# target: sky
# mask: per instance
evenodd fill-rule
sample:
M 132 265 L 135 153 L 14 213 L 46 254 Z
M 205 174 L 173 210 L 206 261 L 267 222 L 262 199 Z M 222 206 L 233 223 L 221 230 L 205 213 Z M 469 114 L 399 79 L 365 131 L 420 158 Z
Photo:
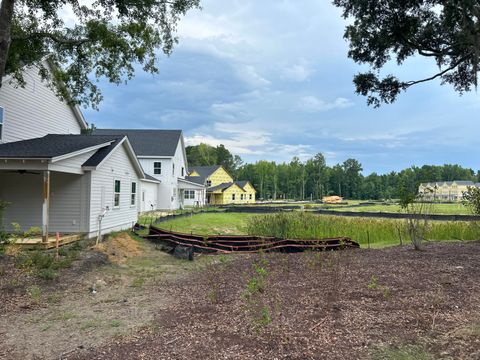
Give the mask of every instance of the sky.
M 366 105 L 366 98 L 355 95 L 352 79 L 355 74 L 367 68 L 347 58 L 348 44 L 342 37 L 346 23 L 339 10 L 328 1 L 310 0 L 202 0 L 202 10 L 192 10 L 180 22 L 178 28 L 179 43 L 171 56 L 158 55 L 160 74 L 154 75 L 138 72 L 134 80 L 120 86 L 99 82 L 104 98 L 99 111 L 84 109 L 85 118 L 99 128 L 145 128 L 182 129 L 188 145 L 207 143 L 214 146 L 223 144 L 233 153 L 241 156 L 246 163 L 261 160 L 288 162 L 296 155 L 303 161 L 322 152 L 331 166 L 353 157 L 361 162 L 365 174 L 397 171 L 414 165 L 455 163 L 480 170 L 478 147 L 480 96 L 475 91 L 461 96 L 448 85 L 441 86 L 439 81 L 422 84 L 402 94 L 394 104 L 375 109 Z M 438 70 L 432 61 L 418 57 L 410 59 L 400 67 L 390 63 L 384 71 L 397 75 L 403 80 L 412 80 L 429 76 Z

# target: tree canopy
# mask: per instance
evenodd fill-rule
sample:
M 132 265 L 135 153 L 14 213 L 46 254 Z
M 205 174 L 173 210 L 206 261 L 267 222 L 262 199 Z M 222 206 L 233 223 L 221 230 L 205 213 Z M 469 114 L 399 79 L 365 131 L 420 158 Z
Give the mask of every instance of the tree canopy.
M 354 20 L 346 28 L 344 36 L 350 43 L 348 56 L 358 63 L 370 65 L 371 70 L 353 77 L 357 93 L 367 97 L 367 104 L 377 107 L 382 103 L 393 103 L 400 93 L 417 84 L 441 78 L 442 84 L 450 84 L 460 93 L 476 88 L 480 53 L 480 4 L 478 0 L 410 0 L 406 1 L 390 0 L 333 0 L 334 4 L 343 9 L 343 16 Z M 399 66 L 408 58 L 418 55 L 433 59 L 439 70 L 420 79 L 402 80 L 391 74 L 383 76 L 379 72 L 393 58 Z
M 234 155 L 222 144 L 215 147 L 203 143 L 198 145 L 185 147 L 189 166 L 201 166 L 222 165 L 229 173 L 233 174 L 242 163 L 241 159 L 238 155 Z
M 145 71 L 151 73 L 159 72 L 156 66 L 157 51 L 161 49 L 166 54 L 170 54 L 177 39 L 175 34 L 178 21 L 188 10 L 199 6 L 199 0 L 149 0 L 145 1 L 123 0 L 100 0 L 93 2 L 74 0 L 2 0 L 0 10 L 0 80 L 7 74 L 11 74 L 13 80 L 23 86 L 28 79 L 23 78 L 21 69 L 25 66 L 37 66 L 42 77 L 49 81 L 59 96 L 71 102 L 96 107 L 102 99 L 101 91 L 95 83 L 99 78 L 105 78 L 112 83 L 119 84 L 131 79 L 134 75 L 136 63 Z M 44 63 L 45 58 L 56 65 L 53 72 L 48 72 Z M 76 21 L 65 20 L 70 12 Z

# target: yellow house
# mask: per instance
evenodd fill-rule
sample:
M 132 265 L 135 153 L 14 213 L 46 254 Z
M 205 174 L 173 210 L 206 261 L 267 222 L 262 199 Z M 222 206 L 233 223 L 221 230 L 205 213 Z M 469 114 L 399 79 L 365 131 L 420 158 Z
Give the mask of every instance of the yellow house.
M 186 179 L 196 180 L 196 182 L 203 181 L 201 182 L 207 186 L 207 203 L 213 205 L 240 204 L 250 204 L 255 203 L 255 195 L 256 191 L 249 181 L 235 181 L 231 175 L 220 165 L 214 166 L 200 166 L 190 168 L 189 176 Z

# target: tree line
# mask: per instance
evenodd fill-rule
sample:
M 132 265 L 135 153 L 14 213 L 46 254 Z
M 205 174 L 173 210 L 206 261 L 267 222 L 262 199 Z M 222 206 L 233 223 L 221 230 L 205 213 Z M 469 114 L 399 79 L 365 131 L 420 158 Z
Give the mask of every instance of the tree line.
M 228 172 L 238 180 L 249 180 L 257 190 L 257 197 L 261 199 L 281 199 L 316 200 L 328 195 L 338 195 L 348 199 L 362 199 L 366 200 L 395 199 L 400 198 L 404 192 L 415 193 L 418 189 L 418 185 L 423 182 L 463 180 L 480 181 L 480 172 L 457 165 L 447 164 L 439 166 L 435 165 L 413 166 L 398 172 L 393 171 L 386 174 L 372 173 L 364 176 L 361 163 L 355 159 L 348 159 L 332 166 L 327 165 L 324 155 L 320 153 L 303 162 L 296 156 L 289 162 L 278 162 L 262 160 L 255 163 L 244 164 L 239 156 L 233 155 L 222 145 L 215 147 L 204 144 L 186 147 L 189 166 L 202 165 L 223 165 Z

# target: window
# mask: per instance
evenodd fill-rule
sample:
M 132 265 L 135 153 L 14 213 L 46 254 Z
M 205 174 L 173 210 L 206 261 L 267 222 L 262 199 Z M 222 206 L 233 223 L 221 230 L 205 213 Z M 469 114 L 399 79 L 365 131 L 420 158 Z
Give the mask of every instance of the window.
M 237 197 L 234 195 L 237 195 L 233 193 L 232 196 L 232 200 L 235 201 L 235 197 Z
M 172 175 L 175 175 L 175 164 L 172 164 Z
M 252 200 L 252 194 L 249 194 L 249 199 Z
M 0 143 L 2 139 L 2 134 L 4 119 L 4 108 L 2 107 L 0 107 Z
M 244 195 L 242 193 L 240 196 L 240 200 L 243 200 L 244 199 Z
M 134 182 L 132 182 L 131 185 L 131 206 L 135 206 L 136 202 L 136 195 L 137 189 L 136 185 L 138 185 Z
M 183 178 L 184 174 L 184 167 L 182 167 L 181 170 L 181 175 Z
M 161 174 L 161 167 L 162 163 L 160 162 L 154 162 L 154 174 Z
M 211 186 L 211 180 L 207 180 L 206 182 L 206 186 L 209 187 Z
M 120 198 L 121 184 L 120 180 L 115 180 L 114 183 L 114 207 L 119 207 L 120 205 Z
M 184 197 L 186 199 L 195 199 L 195 190 L 185 190 Z

